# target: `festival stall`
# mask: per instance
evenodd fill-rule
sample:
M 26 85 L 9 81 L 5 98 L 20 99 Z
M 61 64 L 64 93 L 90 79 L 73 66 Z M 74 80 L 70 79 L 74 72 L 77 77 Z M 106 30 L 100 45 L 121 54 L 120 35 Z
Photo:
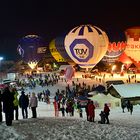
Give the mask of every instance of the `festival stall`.
M 102 94 L 96 94 L 98 95 L 93 95 L 95 96 L 88 98 L 92 100 L 93 100 L 96 107 L 97 108 L 103 108 L 105 103 L 107 103 L 110 108 L 120 107 L 121 105 L 121 100 L 118 98 L 116 98 L 109 94 L 108 95 Z

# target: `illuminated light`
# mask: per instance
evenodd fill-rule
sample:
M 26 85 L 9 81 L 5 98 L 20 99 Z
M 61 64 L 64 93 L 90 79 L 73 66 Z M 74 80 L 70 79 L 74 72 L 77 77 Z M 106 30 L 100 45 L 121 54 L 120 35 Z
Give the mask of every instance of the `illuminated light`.
M 0 57 L 0 61 L 4 60 L 3 59 L 3 57 Z
M 53 67 L 56 68 L 57 68 L 57 66 L 54 62 L 53 64 Z
M 124 63 L 121 67 L 121 72 L 123 72 L 125 67 Z
M 28 61 L 28 65 L 29 65 L 31 69 L 34 69 L 37 65 L 38 62 L 36 61 L 32 62 L 34 61 L 30 61 L 29 63 Z
M 112 67 L 112 71 L 114 71 L 116 69 L 116 65 L 113 65 Z

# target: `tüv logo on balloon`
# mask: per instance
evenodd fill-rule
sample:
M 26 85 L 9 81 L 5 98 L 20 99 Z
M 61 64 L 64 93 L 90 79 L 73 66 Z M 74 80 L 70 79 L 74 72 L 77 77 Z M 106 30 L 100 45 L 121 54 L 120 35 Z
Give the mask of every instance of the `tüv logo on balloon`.
M 70 50 L 74 58 L 81 62 L 87 62 L 91 57 L 92 59 L 94 48 L 93 50 L 94 46 L 86 39 L 76 39 L 71 43 L 70 47 Z
M 84 68 L 93 68 L 102 58 L 106 53 L 108 46 L 108 42 L 109 44 L 108 38 L 105 32 L 103 31 L 99 28 L 95 26 L 89 25 L 82 25 L 73 29 L 66 35 L 64 43 L 65 43 L 65 49 L 70 58 L 77 64 L 81 67 Z

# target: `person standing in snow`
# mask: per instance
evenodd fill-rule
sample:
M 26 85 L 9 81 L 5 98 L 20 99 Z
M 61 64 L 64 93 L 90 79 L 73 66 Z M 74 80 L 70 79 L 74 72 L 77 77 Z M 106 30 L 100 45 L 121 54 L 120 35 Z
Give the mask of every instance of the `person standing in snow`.
M 124 110 L 126 106 L 126 102 L 123 100 L 121 104 L 122 110 L 124 114 Z
M 37 97 L 36 97 L 34 92 L 33 92 L 29 102 L 29 109 L 31 106 L 32 114 L 32 118 L 37 118 L 37 114 L 36 109 L 38 105 L 38 102 Z
M 128 100 L 126 105 L 127 107 L 128 113 L 130 110 L 130 101 Z
M 24 90 L 23 92 L 22 90 L 21 95 L 19 98 L 19 106 L 21 107 L 22 111 L 22 113 L 23 119 L 28 118 L 28 112 L 27 108 L 29 104 L 29 100 L 27 94 L 26 96 Z
M 95 107 L 93 103 L 93 101 L 89 101 L 91 102 L 88 104 L 88 114 L 89 118 L 87 119 L 91 122 L 94 122 L 95 114 Z
M 101 118 L 101 121 L 98 121 L 98 123 L 103 124 L 105 124 L 105 115 L 104 111 L 100 111 L 102 112 L 99 114 Z
M 131 116 L 132 115 L 133 109 L 133 104 L 131 102 L 129 107 L 130 111 Z
M 12 92 L 14 95 L 14 102 L 13 100 L 14 105 L 13 116 L 13 121 L 14 119 L 14 109 L 15 111 L 15 119 L 18 120 L 18 108 L 19 102 L 18 97 L 18 93 L 15 87 L 14 89 L 13 87 Z
M 59 117 L 59 112 L 58 103 L 54 98 L 53 106 L 54 104 L 55 117 Z
M 4 90 L 3 94 L 2 95 L 3 109 L 3 111 L 5 114 L 6 125 L 9 126 L 13 125 L 12 124 L 13 116 L 13 110 L 14 106 L 13 102 L 14 100 L 14 96 L 11 92 L 9 88 L 10 87 L 6 87 Z
M 79 100 L 77 103 L 77 107 L 79 114 L 80 118 L 83 118 L 83 111 L 81 107 Z
M 110 110 L 107 104 L 105 102 L 104 107 L 105 119 L 106 123 L 109 124 L 109 118 L 108 118 Z
M 90 102 L 90 99 L 88 99 L 87 106 L 86 104 L 85 110 L 87 117 L 87 121 L 89 121 L 89 118 L 88 115 L 89 117 L 88 112 L 88 106 Z

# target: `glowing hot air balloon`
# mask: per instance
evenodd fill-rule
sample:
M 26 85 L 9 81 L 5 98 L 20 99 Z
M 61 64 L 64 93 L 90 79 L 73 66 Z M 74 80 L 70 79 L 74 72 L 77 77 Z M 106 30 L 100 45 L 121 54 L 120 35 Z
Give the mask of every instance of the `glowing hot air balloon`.
M 107 34 L 109 38 L 109 44 L 108 49 L 105 55 L 102 60 L 104 62 L 107 64 L 111 64 L 116 62 L 114 61 L 117 61 L 119 57 L 124 51 L 126 47 L 126 40 L 125 33 L 121 31 L 117 30 L 115 29 L 117 28 L 110 28 L 107 30 Z
M 66 62 L 66 61 L 58 51 L 56 47 L 55 39 L 54 39 L 50 42 L 49 47 L 52 57 L 53 56 L 57 62 Z
M 65 37 L 67 35 L 62 35 L 64 36 L 57 37 L 55 40 L 55 46 L 57 50 L 65 60 L 67 62 L 71 65 L 75 65 L 75 63 L 70 57 L 67 53 L 65 49 L 64 43 Z
M 114 61 L 117 61 L 120 55 L 124 52 L 126 45 L 126 43 L 124 42 L 116 42 L 118 43 L 114 42 L 113 43 L 109 43 L 108 50 L 104 57 L 103 57 L 102 61 L 109 63 L 107 64 L 114 63 L 116 62 Z
M 99 28 L 95 26 L 89 25 L 82 25 L 73 29 L 66 35 L 65 40 L 65 47 L 66 51 L 72 60 L 80 66 L 80 67 L 85 68 L 93 68 L 102 58 L 105 54 L 107 50 L 108 44 L 108 38 L 105 32 L 103 31 Z
M 42 38 L 36 35 L 28 35 L 24 37 L 20 40 L 20 41 L 17 49 L 19 54 L 20 54 L 22 58 L 31 68 L 32 69 L 34 69 L 39 61 L 44 55 L 46 51 L 46 47 L 42 47 L 44 46 Z
M 128 54 L 126 55 L 130 57 L 135 65 L 140 68 L 140 64 L 139 66 L 140 60 L 140 26 L 138 27 L 133 27 L 126 30 L 125 32 L 127 40 L 127 45 L 125 51 L 125 53 Z
M 122 53 L 118 60 L 119 61 L 123 63 L 127 70 L 129 67 L 130 67 L 133 62 L 132 61 L 125 53 Z

